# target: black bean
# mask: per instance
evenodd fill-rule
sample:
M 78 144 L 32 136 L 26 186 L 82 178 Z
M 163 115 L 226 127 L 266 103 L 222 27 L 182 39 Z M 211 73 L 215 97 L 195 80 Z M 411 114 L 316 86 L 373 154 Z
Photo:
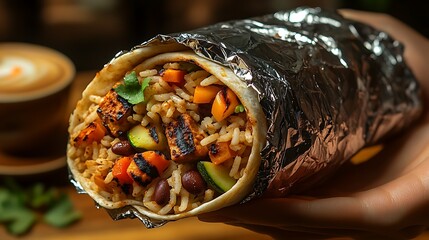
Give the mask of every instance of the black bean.
M 206 188 L 206 184 L 201 175 L 197 170 L 190 170 L 182 175 L 182 184 L 185 189 L 190 193 L 196 195 L 202 193 Z
M 154 197 L 153 197 L 155 202 L 160 205 L 164 205 L 168 203 L 170 199 L 170 187 L 168 184 L 167 180 L 163 179 L 159 181 L 155 187 L 154 193 Z
M 134 148 L 132 146 L 128 140 L 121 140 L 112 146 L 112 152 L 118 155 L 126 156 L 134 154 L 135 152 Z

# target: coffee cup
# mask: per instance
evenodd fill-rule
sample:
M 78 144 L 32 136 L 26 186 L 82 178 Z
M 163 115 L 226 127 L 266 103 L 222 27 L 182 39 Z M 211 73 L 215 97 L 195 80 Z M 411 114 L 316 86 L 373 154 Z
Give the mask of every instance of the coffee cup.
M 69 90 L 75 75 L 75 67 L 71 60 L 62 53 L 47 47 L 24 43 L 0 43 L 0 151 L 7 154 L 30 155 L 34 153 L 48 153 L 55 150 L 57 143 L 66 139 L 66 132 L 64 120 L 67 113 Z

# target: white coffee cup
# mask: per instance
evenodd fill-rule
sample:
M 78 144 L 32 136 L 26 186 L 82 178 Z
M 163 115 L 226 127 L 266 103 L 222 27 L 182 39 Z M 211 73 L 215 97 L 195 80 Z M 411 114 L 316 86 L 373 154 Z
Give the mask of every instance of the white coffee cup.
M 24 43 L 0 43 L 0 151 L 5 152 L 22 153 L 26 151 L 33 151 L 39 148 L 49 148 L 51 143 L 58 141 L 56 132 L 58 132 L 59 126 L 63 121 L 66 113 L 69 94 L 69 87 L 75 76 L 75 67 L 71 60 L 63 54 L 55 50 L 42 46 Z

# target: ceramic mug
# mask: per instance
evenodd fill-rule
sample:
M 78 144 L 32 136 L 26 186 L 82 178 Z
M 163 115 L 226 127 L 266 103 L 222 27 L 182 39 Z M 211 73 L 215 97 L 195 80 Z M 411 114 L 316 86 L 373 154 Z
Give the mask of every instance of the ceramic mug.
M 55 142 L 63 140 L 65 133 L 59 133 L 61 124 L 63 125 L 68 104 L 69 89 L 75 75 L 75 67 L 70 59 L 58 51 L 42 46 L 23 43 L 0 43 L 0 151 L 8 153 L 21 154 L 37 151 L 44 147 L 44 152 L 49 150 Z

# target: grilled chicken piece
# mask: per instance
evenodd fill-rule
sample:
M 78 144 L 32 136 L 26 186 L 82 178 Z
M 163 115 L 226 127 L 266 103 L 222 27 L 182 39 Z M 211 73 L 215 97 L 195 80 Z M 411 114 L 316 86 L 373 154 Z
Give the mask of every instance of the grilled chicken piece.
M 208 155 L 208 149 L 200 144 L 201 140 L 206 137 L 206 134 L 198 128 L 197 124 L 189 114 L 183 114 L 178 117 L 176 121 L 173 121 L 167 125 L 165 130 L 168 143 L 170 149 L 171 159 L 176 162 L 183 163 L 194 162 Z
M 113 136 L 117 137 L 127 131 L 131 126 L 129 122 L 128 122 L 126 118 L 132 114 L 132 105 L 128 101 L 121 97 L 112 89 L 108 92 L 99 105 L 97 112 L 102 121 L 103 125 L 108 129 Z

